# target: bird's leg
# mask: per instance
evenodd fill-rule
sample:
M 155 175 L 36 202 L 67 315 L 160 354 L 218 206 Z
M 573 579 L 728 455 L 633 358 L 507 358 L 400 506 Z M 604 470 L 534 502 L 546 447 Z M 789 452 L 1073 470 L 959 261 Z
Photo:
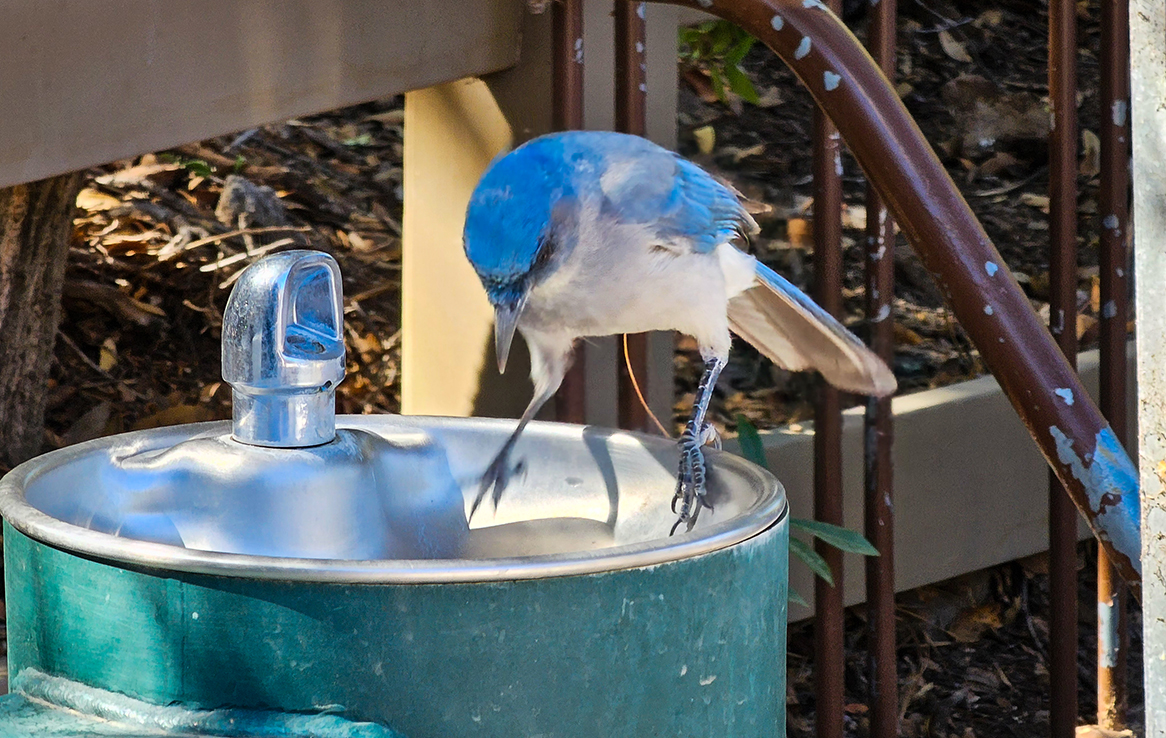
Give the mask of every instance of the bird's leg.
M 673 512 L 678 514 L 678 518 L 672 529 L 672 534 L 683 522 L 690 531 L 695 524 L 701 508 L 709 506 L 705 499 L 706 485 L 706 468 L 701 446 L 709 436 L 716 437 L 716 432 L 705 418 L 717 378 L 725 365 L 725 360 L 716 357 L 706 360 L 704 373 L 697 390 L 691 417 L 679 441 L 680 459 L 676 491 L 672 506 Z
M 492 500 L 496 506 L 513 473 L 521 471 L 521 462 L 512 468 L 510 464 L 510 455 L 515 444 L 529 422 L 552 396 L 557 389 L 557 386 L 535 394 L 524 412 L 517 426 L 484 472 L 480 482 L 479 489 L 470 511 L 471 519 L 489 490 L 493 488 Z
M 533 340 L 530 334 L 524 334 L 530 347 L 531 367 L 531 377 L 534 382 L 534 394 L 515 429 L 485 471 L 481 479 L 478 492 L 470 511 L 471 519 L 489 490 L 493 488 L 492 498 L 496 508 L 513 472 L 521 471 L 522 463 L 510 467 L 510 455 L 515 444 L 527 425 L 559 388 L 571 362 L 573 337 L 561 342 L 541 340 L 539 335 Z

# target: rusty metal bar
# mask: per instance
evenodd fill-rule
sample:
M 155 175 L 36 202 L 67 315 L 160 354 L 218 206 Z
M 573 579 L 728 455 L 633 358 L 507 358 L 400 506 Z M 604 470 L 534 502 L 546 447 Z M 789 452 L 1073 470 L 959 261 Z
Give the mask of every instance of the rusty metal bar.
M 617 131 L 643 136 L 646 132 L 646 94 L 645 3 L 626 0 L 614 0 L 615 42 L 615 126 Z M 632 430 L 648 430 L 648 415 L 635 390 L 629 371 L 629 365 L 646 400 L 648 389 L 648 334 L 630 334 L 626 337 L 627 361 L 619 360 L 618 413 L 619 427 Z
M 553 52 L 552 125 L 557 130 L 573 130 L 583 128 L 583 0 L 559 0 L 552 4 L 552 40 Z
M 891 402 L 889 398 L 868 398 L 864 420 L 864 480 L 865 484 L 864 529 L 867 538 L 881 554 L 877 557 L 866 557 L 865 564 L 866 609 L 867 615 L 870 734 L 871 738 L 896 738 L 899 733 L 899 710 L 896 654 L 893 511 L 893 419 Z M 869 324 L 869 342 L 872 350 L 892 366 L 894 358 L 894 319 L 893 312 L 895 231 L 886 206 L 874 188 L 868 184 L 866 196 L 867 213 L 865 279 L 866 313 Z M 869 10 L 868 45 L 872 57 L 889 80 L 894 78 L 897 0 L 881 0 Z
M 645 3 L 626 0 L 614 0 L 615 40 L 615 126 L 618 131 L 643 136 L 646 131 L 646 86 Z
M 1070 366 L 1075 368 L 1077 351 L 1077 153 L 1076 0 L 1049 0 L 1048 83 L 1051 110 L 1049 198 L 1050 269 L 1050 329 Z M 1050 591 L 1050 733 L 1053 738 L 1073 738 L 1077 723 L 1077 614 L 1078 608 L 1076 564 L 1077 512 L 1056 475 L 1050 471 L 1049 503 Z
M 1099 208 L 1101 213 L 1100 246 L 1100 408 L 1121 443 L 1127 442 L 1126 380 L 1127 372 L 1127 324 L 1129 312 L 1127 233 L 1129 224 L 1128 190 L 1129 186 L 1128 100 L 1129 96 L 1129 0 L 1103 0 L 1101 7 L 1100 163 L 1101 173 Z M 1104 549 L 1099 548 L 1097 567 L 1098 647 L 1098 699 L 1097 722 L 1104 729 L 1119 730 L 1125 727 L 1128 697 L 1127 687 L 1129 638 L 1124 587 L 1114 571 Z
M 828 116 L 819 108 L 815 108 L 813 120 L 813 184 L 814 294 L 816 301 L 832 315 L 841 319 L 843 310 L 841 287 L 842 261 L 841 236 L 842 172 L 840 135 Z M 845 663 L 843 581 L 843 552 L 817 539 L 814 548 L 826 560 L 833 574 L 834 584 L 830 585 L 819 577 L 815 579 L 815 724 L 817 738 L 843 738 Z M 840 391 L 819 380 L 814 417 L 814 515 L 817 520 L 837 525 L 843 525 L 843 501 L 841 470 L 842 451 L 841 446 L 842 428 Z M 826 0 L 832 11 L 841 14 L 841 0 Z
M 560 0 L 553 3 L 552 18 L 553 79 L 552 86 L 552 125 L 557 130 L 581 129 L 583 125 L 583 0 Z M 566 375 L 555 399 L 556 419 L 566 422 L 585 423 L 585 346 L 580 342 L 575 349 L 573 365 Z
M 1099 726 L 1116 733 L 1126 728 L 1128 705 L 1128 658 L 1129 644 L 1128 619 L 1124 585 L 1116 573 L 1104 549 L 1099 548 L 1097 567 L 1098 648 L 1097 685 L 1097 722 Z
M 1031 305 L 890 84 L 838 17 L 813 0 L 666 0 L 671 3 L 701 9 L 737 23 L 780 55 L 837 125 L 870 180 L 884 198 L 899 225 L 931 273 L 1036 442 L 1136 596 L 1140 591 L 1140 504 L 1136 469 Z

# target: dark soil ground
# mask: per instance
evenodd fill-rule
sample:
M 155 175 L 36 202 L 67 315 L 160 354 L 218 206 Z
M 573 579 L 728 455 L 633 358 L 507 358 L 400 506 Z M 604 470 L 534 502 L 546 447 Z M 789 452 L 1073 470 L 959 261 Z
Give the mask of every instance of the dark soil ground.
M 899 595 L 897 599 L 897 642 L 901 735 L 906 738 L 1041 737 L 1049 735 L 1049 596 L 1046 558 L 1042 555 Z M 1094 723 L 1097 703 L 1096 670 L 1095 546 L 1088 542 L 1079 550 L 1078 685 L 1079 713 L 1085 723 Z M 788 735 L 793 738 L 814 736 L 813 646 L 812 623 L 804 622 L 790 626 L 788 668 Z M 846 615 L 846 734 L 860 737 L 868 734 L 865 619 L 861 608 L 851 608 Z M 1142 715 L 1140 610 L 1134 608 L 1130 616 L 1130 723 L 1139 737 Z
M 225 300 L 239 271 L 263 253 L 296 245 L 322 249 L 338 257 L 345 279 L 349 375 L 337 394 L 341 413 L 398 411 L 402 102 L 396 98 L 270 126 L 94 169 L 81 196 L 50 391 L 45 450 L 124 430 L 229 417 L 229 390 L 219 378 L 219 333 Z M 1039 118 L 1046 117 L 1045 5 L 1014 0 L 901 0 L 898 90 L 1038 309 L 1047 309 L 1047 162 Z M 1047 734 L 1048 583 L 1037 558 L 902 595 L 898 625 L 901 710 L 904 736 L 1042 736 Z M 708 98 L 697 69 L 681 84 L 680 149 L 773 209 L 750 248 L 804 289 L 811 283 L 810 99 L 769 50 L 756 47 L 742 65 L 763 96 L 763 106 L 729 106 Z M 904 243 L 898 244 L 895 371 L 905 393 L 966 379 L 984 371 L 978 356 Z M 718 386 L 711 417 L 730 436 L 740 412 L 761 428 L 811 418 L 812 379 L 776 370 L 749 348 L 740 346 Z M 1097 178 L 1090 139 L 1084 135 L 1079 188 L 1081 340 L 1090 345 L 1096 311 Z M 850 323 L 861 332 L 863 181 L 852 159 L 845 160 L 845 294 Z M 812 636 L 807 622 L 791 627 L 788 690 L 790 736 L 813 734 Z M 1094 702 L 1093 547 L 1082 547 L 1080 669 L 1081 715 L 1090 720 Z M 1082 0 L 1080 10 L 1081 129 L 1097 130 L 1097 0 Z M 847 732 L 865 735 L 865 658 L 861 608 L 848 613 Z M 676 360 L 677 422 L 686 416 L 701 364 L 681 339 Z M 1140 660 L 1140 618 L 1131 617 L 1132 661 Z M 696 140 L 711 128 L 715 144 L 703 154 Z M 1139 722 L 1140 688 L 1135 678 L 1132 717 Z

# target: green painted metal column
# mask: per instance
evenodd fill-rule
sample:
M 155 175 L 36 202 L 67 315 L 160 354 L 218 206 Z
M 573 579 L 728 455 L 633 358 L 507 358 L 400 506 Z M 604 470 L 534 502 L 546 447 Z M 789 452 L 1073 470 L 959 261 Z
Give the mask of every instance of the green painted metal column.
M 787 534 L 785 517 L 756 537 L 722 550 L 649 568 L 528 580 L 455 584 L 344 584 L 254 580 L 131 568 L 77 556 L 34 541 L 6 524 L 4 533 L 10 670 L 18 689 L 24 673 L 53 675 L 159 706 L 266 711 L 273 719 L 281 713 L 331 714 L 355 724 L 372 722 L 412 738 L 551 736 L 557 737 L 750 736 L 782 734 L 784 730 Z M 0 708 L 0 735 L 17 735 L 12 711 Z

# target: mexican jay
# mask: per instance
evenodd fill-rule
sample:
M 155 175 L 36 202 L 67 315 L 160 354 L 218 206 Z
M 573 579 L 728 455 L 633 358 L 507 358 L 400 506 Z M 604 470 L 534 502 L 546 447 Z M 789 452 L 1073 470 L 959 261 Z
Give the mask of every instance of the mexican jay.
M 515 430 L 484 474 L 474 510 L 492 487 L 496 505 L 510 475 L 509 454 L 524 427 L 557 390 L 571 362 L 573 345 L 581 337 L 675 329 L 696 339 L 705 365 L 691 417 L 680 440 L 681 458 L 673 509 L 681 523 L 691 530 L 705 502 L 705 465 L 700 446 L 716 434 L 704 419 L 718 374 L 726 364 L 733 331 L 779 366 L 791 370 L 818 370 L 834 387 L 858 393 L 885 397 L 897 388 L 892 371 L 850 332 L 788 281 L 733 245 L 759 229 L 735 192 L 692 163 L 644 139 L 619 133 L 574 131 L 537 137 L 493 162 L 473 192 L 466 215 L 463 246 L 495 309 L 495 337 L 499 371 L 503 371 L 516 328 L 530 348 L 534 395 Z

